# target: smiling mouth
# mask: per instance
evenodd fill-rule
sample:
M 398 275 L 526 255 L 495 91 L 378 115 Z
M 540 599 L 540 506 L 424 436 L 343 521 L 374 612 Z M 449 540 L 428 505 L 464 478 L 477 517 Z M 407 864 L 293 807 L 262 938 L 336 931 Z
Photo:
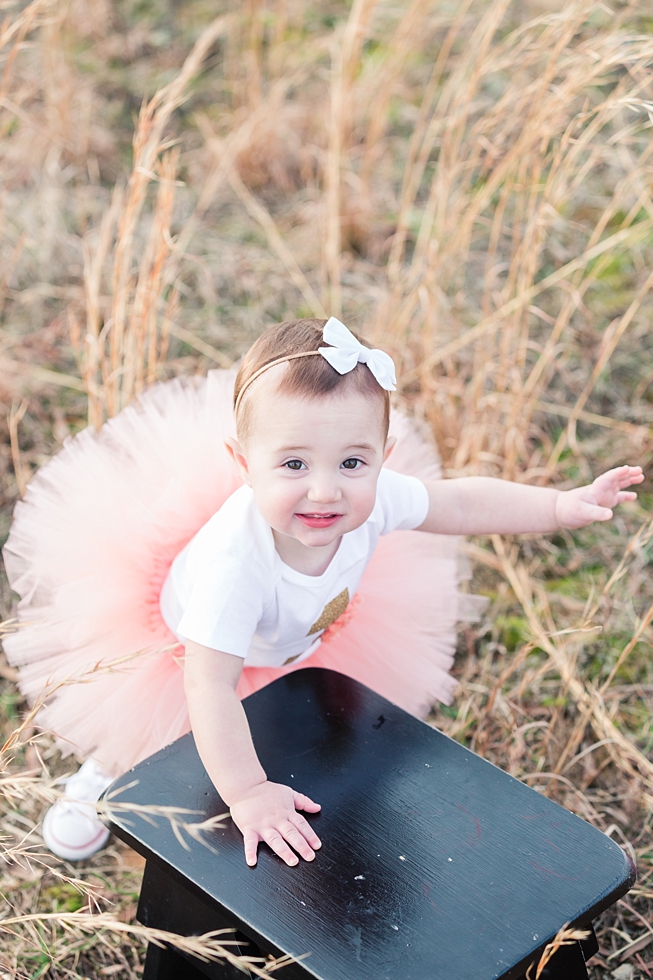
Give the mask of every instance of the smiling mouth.
M 325 514 L 313 513 L 298 513 L 294 515 L 306 526 L 316 528 L 325 528 L 333 525 L 343 515 L 336 513 L 329 513 Z

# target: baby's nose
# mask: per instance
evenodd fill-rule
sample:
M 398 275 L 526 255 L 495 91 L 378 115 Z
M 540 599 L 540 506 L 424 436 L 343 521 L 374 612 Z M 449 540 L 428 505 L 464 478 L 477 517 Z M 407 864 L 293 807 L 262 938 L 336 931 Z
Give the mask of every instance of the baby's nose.
M 326 478 L 316 478 L 312 483 L 307 495 L 308 499 L 314 503 L 332 503 L 340 500 L 342 495 L 336 481 Z

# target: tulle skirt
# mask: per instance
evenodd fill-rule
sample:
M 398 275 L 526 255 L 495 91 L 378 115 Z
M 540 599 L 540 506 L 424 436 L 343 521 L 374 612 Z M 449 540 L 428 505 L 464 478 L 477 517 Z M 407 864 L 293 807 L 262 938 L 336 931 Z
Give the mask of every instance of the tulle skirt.
M 52 731 L 65 755 L 92 756 L 110 773 L 118 774 L 190 730 L 183 684 L 183 651 L 163 621 L 158 604 L 161 587 L 174 557 L 242 482 L 224 447 L 224 437 L 234 434 L 232 403 L 234 372 L 213 370 L 206 378 L 179 379 L 157 385 L 96 432 L 88 428 L 72 439 L 30 482 L 25 500 L 18 503 L 4 556 L 11 587 L 19 595 L 17 632 L 3 640 L 8 661 L 19 668 L 19 686 L 31 703 L 43 703 L 36 718 L 40 727 Z M 237 691 L 243 698 L 285 673 L 308 666 L 322 666 L 346 673 L 414 714 L 424 715 L 435 701 L 450 702 L 456 686 L 450 674 L 458 620 L 476 618 L 481 600 L 457 590 L 461 576 L 458 538 L 414 532 L 394 532 L 381 540 L 350 606 L 326 632 L 317 652 L 299 665 L 282 668 L 245 668 Z M 411 420 L 393 412 L 390 431 L 398 440 L 388 465 L 401 472 L 431 479 L 441 475 L 436 451 Z

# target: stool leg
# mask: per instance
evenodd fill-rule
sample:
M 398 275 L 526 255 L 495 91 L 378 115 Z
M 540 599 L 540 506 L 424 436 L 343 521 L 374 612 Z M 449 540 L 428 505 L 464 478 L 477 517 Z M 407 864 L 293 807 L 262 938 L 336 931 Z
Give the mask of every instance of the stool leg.
M 562 946 L 549 961 L 540 975 L 541 980 L 588 980 L 588 975 L 585 963 L 585 958 L 580 943 L 576 942 L 568 946 Z M 537 970 L 533 969 L 533 976 Z
M 588 933 L 588 936 L 579 942 L 586 962 L 599 951 L 599 944 L 594 929 L 593 922 L 588 925 L 583 927 Z
M 206 974 L 202 972 L 184 957 L 179 954 L 173 949 L 167 947 L 162 948 L 153 943 L 149 943 L 144 967 L 143 980 L 206 980 Z

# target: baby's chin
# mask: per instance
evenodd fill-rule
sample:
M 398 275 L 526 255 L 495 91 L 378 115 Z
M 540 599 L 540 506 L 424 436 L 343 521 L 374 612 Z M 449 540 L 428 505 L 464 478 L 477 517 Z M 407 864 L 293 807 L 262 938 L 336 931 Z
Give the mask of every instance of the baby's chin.
M 327 547 L 340 539 L 344 533 L 351 529 L 348 524 L 340 521 L 329 527 L 314 527 L 306 526 L 296 519 L 288 536 L 305 546 L 311 548 Z
M 355 530 L 364 524 L 367 518 L 357 520 L 348 515 L 326 526 L 311 526 L 310 521 L 302 520 L 297 518 L 293 519 L 290 536 L 307 547 L 312 548 L 326 547 L 341 539 L 343 535 Z
M 271 525 L 275 538 L 288 539 L 304 547 L 311 549 L 327 548 L 340 540 L 344 534 L 361 525 L 350 521 L 342 519 L 327 527 L 311 527 L 297 519 L 290 521 L 290 526 L 286 525 L 282 527 Z

